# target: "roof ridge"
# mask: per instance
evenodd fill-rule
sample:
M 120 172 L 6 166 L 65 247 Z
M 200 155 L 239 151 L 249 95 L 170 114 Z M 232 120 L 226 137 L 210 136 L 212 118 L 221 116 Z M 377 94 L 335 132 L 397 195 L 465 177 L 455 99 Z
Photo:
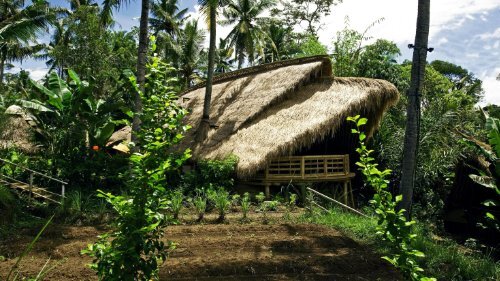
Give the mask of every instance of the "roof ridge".
M 245 76 L 267 71 L 272 70 L 279 68 L 293 65 L 297 65 L 315 62 L 320 62 L 327 63 L 330 67 L 328 67 L 328 73 L 326 73 L 327 77 L 332 75 L 331 69 L 331 61 L 328 55 L 317 55 L 315 56 L 311 56 L 279 61 L 268 63 L 241 69 L 225 73 L 222 73 L 214 76 L 213 85 L 225 82 L 236 78 L 240 78 Z M 206 81 L 203 81 L 181 92 L 178 96 L 182 96 L 185 94 L 198 89 L 202 88 L 206 86 Z

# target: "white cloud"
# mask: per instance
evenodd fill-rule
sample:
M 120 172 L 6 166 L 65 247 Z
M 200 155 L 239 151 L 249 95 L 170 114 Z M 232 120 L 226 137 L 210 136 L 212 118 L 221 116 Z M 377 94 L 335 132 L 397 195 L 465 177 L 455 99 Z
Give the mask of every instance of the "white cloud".
M 30 78 L 36 81 L 40 80 L 41 79 L 47 74 L 48 70 L 47 68 L 43 67 L 38 67 L 32 68 L 28 67 L 26 68 L 22 68 L 18 66 L 15 67 L 7 71 L 9 73 L 18 73 L 22 70 L 28 71 L 29 73 Z
M 490 33 L 484 33 L 477 36 L 482 40 L 496 39 L 500 39 L 500 28 L 497 28 L 496 30 Z
M 489 104 L 489 103 L 493 104 L 500 105 L 500 81 L 495 78 L 500 74 L 500 66 L 499 68 L 495 68 L 494 71 L 489 72 L 482 77 L 479 77 L 482 79 L 483 83 L 483 87 L 485 91 L 484 104 Z
M 444 38 L 439 39 L 436 43 L 438 46 L 448 43 L 449 41 L 446 37 L 442 37 Z
M 484 71 L 493 72 L 494 68 L 500 65 L 500 61 L 494 51 L 499 50 L 500 44 L 496 38 L 500 38 L 500 30 L 498 23 L 494 23 L 492 19 L 498 19 L 497 15 L 500 11 L 500 0 L 438 0 L 431 2 L 430 28 L 429 41 L 430 46 L 436 47 L 436 51 L 429 55 L 429 61 L 437 59 L 446 60 L 459 65 L 477 73 Z M 350 22 L 350 27 L 362 33 L 372 22 L 383 17 L 385 20 L 371 28 L 367 35 L 374 39 L 364 43 L 370 43 L 379 38 L 387 39 L 396 42 L 403 52 L 402 60 L 411 58 L 411 52 L 404 47 L 414 41 L 416 27 L 417 9 L 418 1 L 384 0 L 373 1 L 361 0 L 346 0 L 332 9 L 332 14 L 324 19 L 324 29 L 319 32 L 321 43 L 330 45 L 337 32 L 343 29 L 345 16 L 349 16 Z M 500 94 L 498 87 L 499 82 L 491 74 L 480 76 L 484 80 L 484 87 L 486 92 L 485 101 L 498 103 L 500 98 L 495 97 Z M 479 36 L 489 40 L 481 41 Z
M 417 1 L 385 0 L 372 1 L 360 0 L 346 0 L 344 3 L 340 4 L 332 9 L 332 14 L 324 19 L 325 27 L 320 33 L 320 38 L 323 43 L 330 43 L 334 37 L 336 32 L 344 28 L 344 17 L 349 15 L 351 27 L 359 31 L 365 30 L 371 23 L 380 18 L 384 17 L 385 21 L 376 25 L 371 29 L 370 34 L 379 38 L 383 38 L 391 40 L 397 43 L 407 43 L 413 41 L 416 27 L 417 8 Z M 473 14 L 480 13 L 483 15 L 488 15 L 488 11 L 500 7 L 500 1 L 496 0 L 466 0 L 462 1 L 450 0 L 440 0 L 431 2 L 431 17 L 430 40 L 443 29 L 455 29 L 461 27 L 466 21 L 471 20 Z

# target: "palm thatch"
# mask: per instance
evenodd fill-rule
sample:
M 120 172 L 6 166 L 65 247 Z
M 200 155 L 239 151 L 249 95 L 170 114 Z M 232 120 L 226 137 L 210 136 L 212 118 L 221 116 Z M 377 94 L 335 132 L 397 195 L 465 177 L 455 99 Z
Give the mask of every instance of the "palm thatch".
M 196 129 L 200 123 L 203 107 L 204 88 L 196 87 L 188 91 L 179 98 L 180 102 L 191 111 L 185 121 L 194 128 L 185 137 L 179 148 L 192 148 L 194 159 L 222 159 L 232 154 L 238 157 L 237 173 L 239 178 L 247 178 L 264 168 L 272 158 L 289 155 L 326 137 L 335 135 L 336 131 L 345 121 L 347 117 L 359 114 L 369 118 L 367 129 L 369 136 L 377 128 L 384 112 L 399 100 L 399 94 L 395 86 L 386 81 L 362 78 L 332 78 L 330 60 L 322 56 L 304 59 L 270 64 L 232 73 L 231 77 L 217 80 L 213 87 L 210 116 L 213 124 L 206 140 L 201 143 L 195 142 Z
M 0 149 L 9 149 L 14 148 L 26 153 L 35 153 L 39 148 L 33 140 L 34 134 L 34 118 L 24 111 L 21 107 L 14 105 L 7 108 L 0 123 Z

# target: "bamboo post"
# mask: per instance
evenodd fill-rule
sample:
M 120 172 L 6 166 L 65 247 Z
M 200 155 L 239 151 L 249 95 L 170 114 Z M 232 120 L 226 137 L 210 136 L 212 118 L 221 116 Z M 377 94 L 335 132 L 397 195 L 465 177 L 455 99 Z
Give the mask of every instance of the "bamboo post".
M 30 172 L 29 179 L 29 201 L 31 201 L 32 195 L 33 184 L 33 180 L 34 176 L 33 177 L 33 172 Z
M 348 190 L 347 181 L 344 181 L 343 184 L 344 192 L 343 190 L 344 195 L 343 193 L 344 203 L 346 205 L 348 205 Z
M 270 183 L 266 182 L 265 185 L 265 193 L 266 199 L 268 199 L 269 201 L 270 197 Z
M 61 201 L 63 201 L 65 197 L 65 186 L 66 185 L 62 184 L 61 191 L 61 198 L 62 196 Z
M 305 159 L 303 155 L 301 158 L 301 178 L 304 179 L 305 177 Z

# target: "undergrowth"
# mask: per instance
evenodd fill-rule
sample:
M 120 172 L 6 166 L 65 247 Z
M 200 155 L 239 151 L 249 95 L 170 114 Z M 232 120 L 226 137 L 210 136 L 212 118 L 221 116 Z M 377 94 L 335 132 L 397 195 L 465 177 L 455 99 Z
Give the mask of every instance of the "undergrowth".
M 440 280 L 460 281 L 465 280 L 500 280 L 500 263 L 494 261 L 491 257 L 478 253 L 469 251 L 451 239 L 435 236 L 422 224 L 418 223 L 414 226 L 413 231 L 418 235 L 415 240 L 413 246 L 418 250 L 426 253 L 426 257 L 421 260 L 421 264 L 425 271 Z M 303 218 L 302 220 L 332 227 L 340 231 L 347 236 L 362 244 L 367 244 L 380 254 L 385 255 L 389 253 L 389 246 L 381 242 L 377 235 L 375 235 L 377 224 L 375 219 L 366 218 L 350 213 L 345 212 L 336 208 L 332 208 L 329 213 L 318 215 L 308 218 Z

